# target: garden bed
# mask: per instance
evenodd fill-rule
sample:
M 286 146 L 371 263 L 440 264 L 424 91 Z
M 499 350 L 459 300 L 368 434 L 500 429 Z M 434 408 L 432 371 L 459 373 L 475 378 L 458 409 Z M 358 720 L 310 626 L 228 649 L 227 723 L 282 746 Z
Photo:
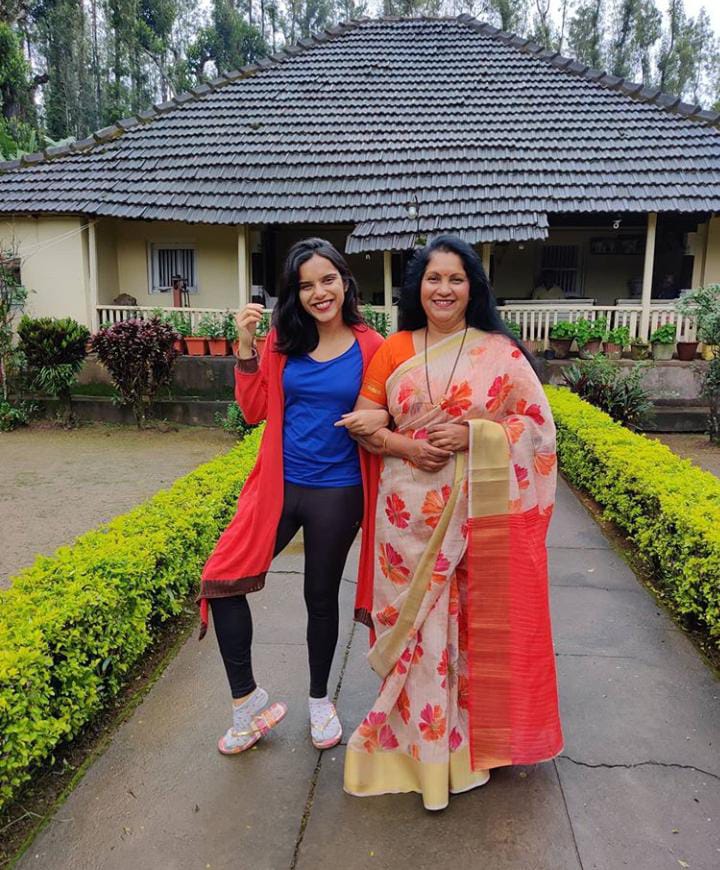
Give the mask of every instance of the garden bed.
M 0 593 L 0 808 L 12 800 L 37 766 L 52 756 L 56 748 L 74 737 L 121 690 L 132 667 L 138 663 L 166 621 L 180 615 L 196 585 L 203 564 L 220 533 L 232 516 L 241 485 L 254 463 L 261 433 L 258 429 L 227 454 L 204 465 L 138 507 L 77 539 L 72 547 L 62 547 L 53 557 L 42 557 L 15 578 L 10 589 Z
M 670 449 L 656 441 L 630 431 L 567 390 L 548 386 L 547 391 L 558 431 L 558 449 L 560 468 L 572 484 L 589 494 L 603 509 L 604 515 L 625 533 L 653 578 L 659 594 L 677 614 L 706 630 L 720 648 L 720 480 L 675 455 Z

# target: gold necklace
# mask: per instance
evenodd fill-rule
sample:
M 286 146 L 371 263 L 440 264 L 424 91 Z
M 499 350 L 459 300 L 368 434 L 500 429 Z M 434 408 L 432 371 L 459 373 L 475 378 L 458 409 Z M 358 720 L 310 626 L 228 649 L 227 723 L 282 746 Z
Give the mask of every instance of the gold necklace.
M 437 404 L 440 404 L 447 394 L 450 388 L 464 345 L 468 329 L 468 325 L 466 325 L 458 353 L 451 371 L 445 390 Z M 425 332 L 424 349 L 424 359 L 427 391 L 431 407 L 436 407 L 432 397 L 429 375 L 428 362 L 428 328 L 426 324 Z

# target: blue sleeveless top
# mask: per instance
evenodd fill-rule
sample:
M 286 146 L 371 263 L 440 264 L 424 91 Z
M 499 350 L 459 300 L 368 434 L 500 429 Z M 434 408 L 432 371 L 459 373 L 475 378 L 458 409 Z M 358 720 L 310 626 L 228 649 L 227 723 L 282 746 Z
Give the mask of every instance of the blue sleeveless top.
M 362 383 L 363 363 L 359 345 L 356 340 L 346 352 L 331 360 L 319 363 L 307 355 L 288 358 L 283 372 L 284 406 L 283 445 L 284 479 L 288 482 L 305 487 L 318 488 L 353 486 L 362 483 L 357 445 L 344 428 L 337 428 L 333 425 L 343 414 L 353 410 Z

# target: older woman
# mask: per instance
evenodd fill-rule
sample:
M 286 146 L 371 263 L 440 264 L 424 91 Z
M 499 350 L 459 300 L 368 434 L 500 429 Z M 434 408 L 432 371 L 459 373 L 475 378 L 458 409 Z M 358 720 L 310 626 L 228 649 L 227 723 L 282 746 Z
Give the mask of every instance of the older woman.
M 463 792 L 486 783 L 492 767 L 546 761 L 562 748 L 548 602 L 545 537 L 554 502 L 556 475 L 555 432 L 548 404 L 530 361 L 502 324 L 479 258 L 469 244 L 445 235 L 417 253 L 409 268 L 401 300 L 401 331 L 387 339 L 368 368 L 356 409 L 388 409 L 396 427 L 364 436 L 365 416 L 351 412 L 342 421 L 369 448 L 384 456 L 374 516 L 374 561 L 361 565 L 356 616 L 371 627 L 370 664 L 383 680 L 376 703 L 349 740 L 345 768 L 345 791 L 361 796 L 403 792 L 421 792 L 426 809 L 446 808 L 450 793 Z

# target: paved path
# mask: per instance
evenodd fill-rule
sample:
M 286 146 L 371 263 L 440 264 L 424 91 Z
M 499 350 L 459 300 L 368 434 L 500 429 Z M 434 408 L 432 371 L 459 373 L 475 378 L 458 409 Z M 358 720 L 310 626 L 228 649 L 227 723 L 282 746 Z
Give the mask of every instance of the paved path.
M 33 561 L 38 552 L 49 556 L 58 546 L 71 543 L 76 536 L 128 510 L 219 453 L 227 451 L 234 441 L 220 430 L 187 428 L 166 432 L 96 425 L 70 431 L 33 427 L 0 434 L 0 535 L 0 589 L 9 585 L 9 577 Z
M 417 795 L 356 799 L 341 792 L 343 747 L 320 754 L 310 747 L 306 722 L 306 669 L 297 544 L 277 560 L 267 589 L 253 598 L 256 618 L 256 667 L 260 681 L 291 704 L 287 720 L 254 750 L 235 758 L 223 758 L 213 748 L 229 714 L 225 678 L 212 636 L 201 644 L 191 638 L 141 705 L 18 865 L 49 870 L 327 870 L 429 870 L 489 868 L 496 870 L 663 870 L 714 870 L 720 866 L 720 685 L 683 635 L 659 609 L 569 490 L 563 485 L 551 533 L 552 600 L 566 743 L 564 754 L 553 763 L 496 771 L 487 787 L 452 799 L 449 809 L 439 814 L 426 813 Z M 333 677 L 347 733 L 368 710 L 377 685 L 364 661 L 365 629 L 351 629 L 349 619 L 354 586 L 343 582 L 343 634 Z

